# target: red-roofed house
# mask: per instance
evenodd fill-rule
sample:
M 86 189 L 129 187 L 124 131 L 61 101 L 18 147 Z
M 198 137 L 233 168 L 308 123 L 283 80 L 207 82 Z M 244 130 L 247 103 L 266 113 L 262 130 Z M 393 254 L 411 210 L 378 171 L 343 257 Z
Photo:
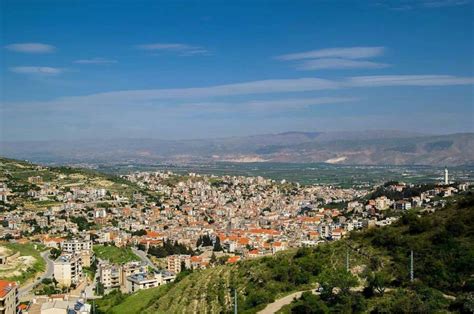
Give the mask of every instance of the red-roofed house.
M 344 230 L 340 228 L 336 228 L 336 229 L 331 230 L 331 236 L 333 240 L 338 240 L 342 238 Z
M 254 250 L 250 250 L 248 253 L 248 257 L 250 258 L 254 258 L 260 256 L 260 254 L 259 250 L 255 249 Z
M 272 243 L 272 253 L 274 254 L 278 252 L 286 249 L 286 246 L 281 242 L 276 242 Z
M 16 283 L 11 281 L 0 280 L 0 314 L 13 314 L 17 312 L 17 307 L 19 303 L 18 296 L 18 291 Z

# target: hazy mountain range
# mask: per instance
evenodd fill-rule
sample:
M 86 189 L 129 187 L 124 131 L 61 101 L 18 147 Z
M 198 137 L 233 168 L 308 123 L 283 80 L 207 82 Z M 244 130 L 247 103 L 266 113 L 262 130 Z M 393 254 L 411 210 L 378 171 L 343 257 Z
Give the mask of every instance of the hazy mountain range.
M 190 140 L 134 139 L 53 141 L 0 142 L 0 154 L 4 156 L 42 162 L 57 162 L 61 163 L 76 162 L 106 163 L 137 162 L 147 163 L 170 162 L 174 163 L 227 161 L 240 162 L 290 162 L 294 163 L 315 162 L 323 162 L 339 164 L 386 165 L 436 165 L 441 166 L 474 165 L 474 133 L 463 133 L 444 135 L 428 135 L 396 131 L 380 131 L 341 132 L 291 132 L 238 137 Z

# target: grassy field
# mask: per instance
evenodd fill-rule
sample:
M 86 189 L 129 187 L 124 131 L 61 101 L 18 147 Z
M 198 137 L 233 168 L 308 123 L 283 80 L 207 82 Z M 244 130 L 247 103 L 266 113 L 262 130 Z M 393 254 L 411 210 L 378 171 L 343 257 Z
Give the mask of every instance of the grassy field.
M 119 248 L 119 247 L 108 245 L 110 246 L 95 245 L 93 249 L 97 257 L 104 260 L 108 260 L 113 263 L 121 264 L 126 263 L 132 261 L 140 261 L 140 258 L 132 252 L 132 250 L 128 247 Z
M 8 280 L 17 281 L 21 284 L 31 279 L 35 278 L 39 274 L 45 271 L 46 264 L 40 254 L 41 250 L 45 247 L 37 243 L 35 249 L 35 244 L 30 243 L 24 244 L 15 243 L 11 243 L 1 242 L 0 246 L 6 247 L 8 249 L 12 252 L 19 252 L 21 257 L 31 257 L 35 259 L 32 264 L 27 267 L 23 265 L 19 264 L 16 268 L 20 274 L 13 276 L 7 276 L 5 271 L 0 271 L 0 278 Z M 9 273 L 12 271 L 8 271 Z
M 169 289 L 169 285 L 159 287 L 140 291 L 131 295 L 124 295 L 118 292 L 113 292 L 107 296 L 107 298 L 98 301 L 99 308 L 101 312 L 105 313 L 124 314 L 136 314 L 145 313 L 145 312 L 149 305 L 153 303 L 153 301 L 158 299 L 164 295 Z

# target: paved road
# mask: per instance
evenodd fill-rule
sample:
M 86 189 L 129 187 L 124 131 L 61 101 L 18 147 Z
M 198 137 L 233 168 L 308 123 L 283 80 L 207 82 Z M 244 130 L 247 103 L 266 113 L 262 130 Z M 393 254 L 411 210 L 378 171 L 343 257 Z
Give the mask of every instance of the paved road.
M 28 295 L 34 287 L 36 285 L 40 283 L 43 279 L 48 278 L 52 278 L 54 270 L 54 266 L 53 261 L 49 259 L 49 250 L 40 253 L 41 257 L 45 260 L 46 264 L 46 272 L 45 272 L 37 279 L 33 282 L 29 284 L 20 287 L 19 290 L 19 295 L 20 297 Z
M 264 309 L 258 312 L 258 314 L 271 314 L 275 313 L 279 310 L 284 306 L 290 304 L 296 297 L 296 299 L 300 298 L 303 292 L 306 292 L 304 291 L 300 291 L 296 292 L 276 300 L 276 301 L 272 303 L 267 305 Z M 311 291 L 315 294 L 317 294 L 316 290 L 308 290 L 306 291 Z
M 147 256 L 146 252 L 145 252 L 141 250 L 135 249 L 137 248 L 132 247 L 132 251 L 145 263 L 151 267 L 156 270 L 158 270 L 158 269 L 153 263 Z

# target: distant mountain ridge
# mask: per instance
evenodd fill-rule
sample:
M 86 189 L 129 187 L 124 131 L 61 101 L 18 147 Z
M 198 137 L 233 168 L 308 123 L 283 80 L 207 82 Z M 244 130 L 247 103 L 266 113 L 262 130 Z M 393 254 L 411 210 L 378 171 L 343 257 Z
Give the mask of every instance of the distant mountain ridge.
M 42 162 L 101 162 L 112 163 L 136 161 L 146 163 L 169 162 L 181 163 L 226 161 L 237 162 L 290 162 L 294 163 L 323 162 L 338 164 L 383 165 L 432 165 L 443 166 L 474 165 L 474 133 L 463 133 L 443 135 L 429 135 L 399 131 L 390 131 L 381 130 L 375 131 L 341 132 L 293 132 L 222 138 L 185 140 L 137 139 L 91 140 L 56 141 L 0 142 L 0 155 L 10 157 Z

